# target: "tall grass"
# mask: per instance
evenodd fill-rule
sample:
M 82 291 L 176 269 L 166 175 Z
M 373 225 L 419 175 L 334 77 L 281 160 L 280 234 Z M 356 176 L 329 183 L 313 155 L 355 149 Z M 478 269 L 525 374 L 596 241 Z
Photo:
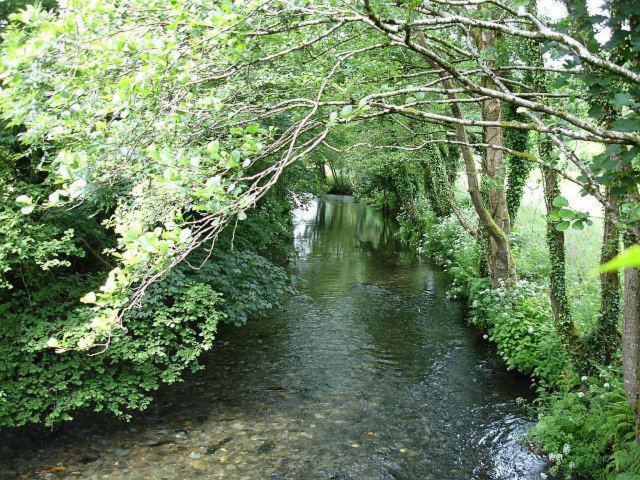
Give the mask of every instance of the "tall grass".
M 599 307 L 600 284 L 598 277 L 594 270 L 599 263 L 600 252 L 603 230 L 601 219 L 595 218 L 592 224 L 579 231 L 570 229 L 565 233 L 567 290 L 572 314 L 580 331 L 586 332 L 592 324 Z M 546 284 L 548 280 L 549 268 L 549 259 L 546 238 L 546 223 L 543 208 L 533 205 L 525 205 L 520 208 L 513 233 L 514 243 L 514 254 L 519 275 L 534 282 Z

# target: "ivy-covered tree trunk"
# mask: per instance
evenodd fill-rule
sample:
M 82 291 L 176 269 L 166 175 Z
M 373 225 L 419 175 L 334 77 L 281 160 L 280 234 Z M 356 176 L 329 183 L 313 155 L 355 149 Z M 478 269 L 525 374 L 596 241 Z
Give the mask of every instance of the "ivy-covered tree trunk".
M 613 353 L 620 345 L 620 336 L 619 329 L 621 305 L 621 291 L 620 276 L 617 271 L 600 274 L 600 307 L 597 318 L 597 322 L 588 339 L 589 354 L 595 360 L 603 364 L 609 364 Z M 610 184 L 606 189 L 605 195 L 603 236 L 600 260 L 602 264 L 606 263 L 616 256 L 620 251 L 621 236 L 616 221 L 620 214 L 619 198 L 613 194 L 613 189 Z M 602 122 L 605 127 L 610 128 L 620 112 L 610 102 L 590 93 L 587 98 L 593 108 L 600 108 L 602 112 Z M 610 160 L 619 170 L 622 164 L 620 156 L 614 153 L 610 156 Z
M 517 213 L 521 203 L 524 189 L 526 183 L 531 169 L 532 163 L 528 160 L 519 156 L 507 152 L 506 156 L 508 169 L 506 199 L 511 225 L 514 226 Z M 510 128 L 505 130 L 505 147 L 518 152 L 524 152 L 528 151 L 529 145 L 529 132 L 525 130 Z M 521 114 L 517 113 L 517 107 L 513 104 L 508 104 L 505 108 L 505 121 L 514 120 L 526 123 L 527 119 Z
M 600 306 L 595 327 L 590 333 L 586 343 L 589 357 L 598 362 L 605 365 L 609 364 L 615 351 L 620 345 L 620 335 L 619 330 L 621 307 L 621 287 L 620 276 L 617 271 L 600 274 L 600 285 L 601 289 L 600 300 Z M 603 241 L 600 260 L 601 264 L 607 263 L 620 252 L 620 232 L 614 220 L 619 208 L 617 199 L 611 195 L 611 190 L 607 187 L 607 203 L 604 209 Z
M 549 291 L 553 317 L 555 325 L 565 349 L 578 363 L 582 363 L 580 337 L 571 316 L 566 290 L 565 236 L 563 231 L 558 230 L 557 225 L 561 222 L 550 215 L 554 209 L 553 202 L 560 194 L 558 173 L 549 166 L 542 166 L 544 196 L 547 214 L 546 219 L 546 233 L 549 252 L 550 269 L 549 278 Z M 551 163 L 552 144 L 546 136 L 539 141 L 539 152 L 541 160 L 547 165 Z
M 538 153 L 542 166 L 543 186 L 546 209 L 546 234 L 549 253 L 550 270 L 549 275 L 549 292 L 555 328 L 560 337 L 566 352 L 570 355 L 577 367 L 582 368 L 585 364 L 581 339 L 571 315 L 569 301 L 566 291 L 566 268 L 565 233 L 557 228 L 560 222 L 551 215 L 554 210 L 554 200 L 560 196 L 559 175 L 553 167 L 553 145 L 550 138 L 546 135 L 538 134 Z M 533 66 L 540 68 L 544 67 L 544 62 L 540 45 L 534 42 L 527 42 L 527 53 Z M 537 92 L 547 92 L 547 81 L 546 74 L 540 70 L 532 74 L 529 78 L 533 87 Z M 535 4 L 528 6 L 535 14 Z
M 444 160 L 445 168 L 450 188 L 454 186 L 458 177 L 458 174 L 460 166 L 460 147 L 454 143 L 450 143 L 445 146 L 441 144 L 439 148 L 441 156 Z
M 620 276 L 618 272 L 608 272 L 600 275 L 600 307 L 597 318 L 597 322 L 585 342 L 585 347 L 590 358 L 605 365 L 610 363 L 612 354 L 620 345 L 619 323 L 620 321 L 621 293 Z M 620 232 L 615 221 L 619 213 L 619 200 L 612 193 L 612 187 L 608 186 L 605 193 L 603 238 L 601 250 L 601 263 L 606 263 L 618 254 L 620 249 Z M 573 26 L 573 34 L 587 44 L 597 44 L 595 37 L 595 28 L 589 15 L 586 0 L 565 0 L 565 4 L 574 21 Z M 597 91 L 587 90 L 587 101 L 596 117 L 600 117 L 601 123 L 605 128 L 611 128 L 616 119 L 620 115 L 619 109 L 612 104 L 607 97 L 602 95 Z M 616 168 L 620 168 L 621 162 L 618 155 L 613 154 L 610 159 Z M 584 65 L 587 72 L 595 73 L 590 65 Z

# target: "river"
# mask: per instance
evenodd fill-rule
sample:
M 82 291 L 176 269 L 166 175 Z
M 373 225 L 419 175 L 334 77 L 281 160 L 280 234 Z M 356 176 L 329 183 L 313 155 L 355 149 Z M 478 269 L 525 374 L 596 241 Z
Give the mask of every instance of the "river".
M 212 352 L 203 359 L 206 369 L 161 392 L 152 406 L 128 424 L 103 416 L 84 418 L 44 437 L 42 432 L 0 437 L 0 478 L 165 479 L 302 479 L 369 480 L 539 479 L 546 462 L 520 440 L 531 423 L 526 406 L 534 397 L 525 378 L 508 372 L 482 334 L 465 324 L 463 304 L 446 298 L 448 277 L 400 247 L 395 236 L 395 223 L 347 197 L 328 197 L 296 211 L 295 248 L 299 255 L 292 267 L 298 292 L 286 300 L 283 307 L 240 328 L 223 328 Z

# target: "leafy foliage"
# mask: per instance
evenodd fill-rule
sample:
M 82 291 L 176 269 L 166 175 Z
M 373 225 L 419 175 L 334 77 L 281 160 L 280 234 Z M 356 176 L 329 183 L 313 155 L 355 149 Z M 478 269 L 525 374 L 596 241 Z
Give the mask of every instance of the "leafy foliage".
M 566 478 L 579 477 L 583 476 L 593 478 L 632 478 L 640 472 L 634 430 L 634 418 L 625 396 L 619 376 L 619 371 L 613 370 L 603 371 L 598 375 L 591 378 L 584 377 L 577 391 L 563 392 L 550 396 L 546 401 L 538 424 L 532 433 L 534 439 L 539 440 L 556 464 L 556 469 L 562 469 Z
M 0 424 L 13 426 L 42 421 L 48 425 L 70 419 L 74 411 L 81 409 L 108 410 L 118 415 L 129 415 L 132 410 L 145 408 L 152 399 L 151 393 L 162 384 L 179 381 L 183 372 L 199 369 L 198 357 L 211 347 L 218 324 L 224 322 L 242 325 L 249 318 L 258 316 L 278 302 L 288 283 L 288 277 L 284 270 L 251 251 L 227 251 L 218 248 L 196 273 L 188 268 L 174 271 L 162 281 L 150 286 L 142 305 L 127 314 L 127 332 L 113 337 L 108 348 L 98 355 L 90 356 L 80 351 L 54 352 L 46 342 L 50 337 L 63 336 L 89 320 L 93 313 L 89 307 L 78 304 L 77 298 L 87 286 L 99 282 L 99 275 L 75 275 L 40 290 L 30 296 L 23 292 L 17 293 L 0 307 L 5 319 L 1 324 L 0 348 L 4 361 L 0 370 Z M 205 259 L 206 252 L 197 252 L 191 260 L 196 263 Z
M 1 307 L 9 315 L 1 325 L 0 350 L 4 359 L 0 373 L 0 424 L 13 426 L 42 421 L 48 425 L 70 418 L 75 410 L 88 407 L 97 411 L 109 410 L 120 416 L 130 409 L 141 409 L 147 406 L 151 398 L 149 394 L 162 384 L 178 381 L 183 370 L 197 368 L 196 360 L 201 352 L 211 347 L 217 324 L 225 315 L 219 309 L 221 305 L 220 296 L 210 286 L 187 279 L 183 274 L 177 273 L 150 288 L 142 306 L 128 314 L 128 334 L 114 337 L 108 349 L 100 355 L 89 357 L 85 353 L 74 351 L 59 354 L 48 348 L 46 341 L 51 336 L 87 321 L 92 315 L 90 308 L 77 305 L 77 294 L 89 283 L 95 283 L 96 278 L 79 276 L 40 291 L 30 299 L 19 295 Z

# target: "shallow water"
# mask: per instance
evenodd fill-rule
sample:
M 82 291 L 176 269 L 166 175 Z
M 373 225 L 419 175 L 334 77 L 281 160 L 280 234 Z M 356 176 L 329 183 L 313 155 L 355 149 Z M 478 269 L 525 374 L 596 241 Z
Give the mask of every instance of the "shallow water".
M 128 424 L 101 416 L 81 420 L 45 437 L 42 431 L 0 437 L 0 478 L 183 479 L 337 479 L 370 480 L 535 479 L 544 471 L 545 462 L 519 440 L 530 424 L 525 405 L 533 397 L 526 379 L 509 373 L 480 334 L 465 324 L 461 303 L 446 299 L 447 277 L 400 248 L 394 237 L 395 224 L 375 212 L 344 197 L 330 197 L 296 213 L 295 247 L 300 256 L 293 268 L 299 293 L 286 300 L 283 308 L 245 326 L 223 330 L 213 351 L 203 360 L 207 369 L 160 394 L 152 407 Z

